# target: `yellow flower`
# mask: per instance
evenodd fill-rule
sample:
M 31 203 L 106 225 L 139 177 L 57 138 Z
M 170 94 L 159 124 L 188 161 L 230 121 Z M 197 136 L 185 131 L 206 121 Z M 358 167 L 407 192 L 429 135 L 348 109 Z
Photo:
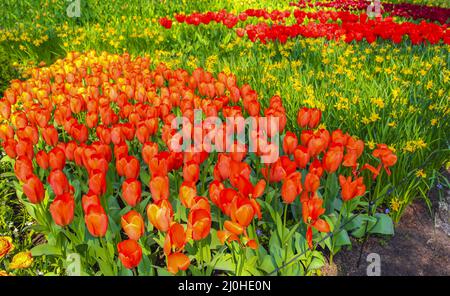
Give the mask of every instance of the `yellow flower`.
M 13 274 L 10 274 L 4 270 L 0 270 L 0 276 L 13 276 Z
M 430 123 L 431 123 L 432 126 L 435 126 L 437 123 L 437 119 L 432 119 Z
M 420 169 L 416 171 L 416 174 L 415 172 L 416 177 L 426 178 L 426 173 L 422 170 L 424 169 Z
M 399 209 L 402 203 L 403 202 L 399 201 L 397 197 L 393 197 L 395 198 L 391 199 L 390 203 L 390 207 L 392 211 L 397 212 Z
M 375 147 L 375 142 L 371 140 L 367 142 L 367 146 L 368 145 L 370 149 L 374 149 Z
M 13 258 L 9 266 L 10 269 L 21 269 L 30 267 L 33 261 L 33 259 L 31 253 L 32 252 L 26 251 L 25 252 L 21 252 L 16 254 Z
M 2 236 L 4 237 L 0 237 L 0 259 L 7 255 L 9 253 L 15 249 L 14 245 L 12 242 L 12 238 L 10 237 Z

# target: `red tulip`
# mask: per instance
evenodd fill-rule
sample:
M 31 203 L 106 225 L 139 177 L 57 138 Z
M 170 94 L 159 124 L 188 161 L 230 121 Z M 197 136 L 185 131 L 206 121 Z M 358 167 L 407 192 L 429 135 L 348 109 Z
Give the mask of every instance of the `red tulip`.
M 60 226 L 65 226 L 70 224 L 74 218 L 75 202 L 73 195 L 70 193 L 66 193 L 57 196 L 51 204 L 49 209 L 53 219 L 56 224 Z
M 285 136 L 283 140 L 283 151 L 288 155 L 290 155 L 295 152 L 294 151 L 298 144 L 298 140 L 296 135 L 293 133 L 289 131 L 287 131 Z
M 122 197 L 126 202 L 129 206 L 135 207 L 141 200 L 142 186 L 140 182 L 138 180 L 134 179 L 126 179 L 122 185 Z
M 23 191 L 24 193 L 30 201 L 31 203 L 35 204 L 39 204 L 44 199 L 45 195 L 45 193 L 43 185 L 41 181 L 37 176 L 33 175 L 29 175 L 26 181 L 23 185 Z
M 91 205 L 87 208 L 87 212 L 85 214 L 85 222 L 89 232 L 92 236 L 97 237 L 103 237 L 106 233 L 108 226 L 108 217 L 105 212 L 105 211 L 101 205 Z
M 294 151 L 294 158 L 296 162 L 298 168 L 302 169 L 306 168 L 306 167 L 310 160 L 310 156 L 306 147 L 302 146 L 297 146 Z
M 117 247 L 119 255 L 118 256 L 120 260 L 125 268 L 130 269 L 137 267 L 142 259 L 142 249 L 140 245 L 134 240 L 128 239 L 118 243 Z
M 281 189 L 281 193 L 283 201 L 289 204 L 293 202 L 294 202 L 295 198 L 302 192 L 301 179 L 301 173 L 296 171 L 292 173 L 283 180 L 283 183 Z
M 102 172 L 98 170 L 93 170 L 90 176 L 88 182 L 90 192 L 91 191 L 95 194 L 101 196 L 106 192 L 106 175 Z
M 332 173 L 336 171 L 339 167 L 342 161 L 343 157 L 343 148 L 341 145 L 337 144 L 332 144 L 332 145 L 329 149 L 325 154 L 322 161 L 322 166 L 327 173 Z
M 58 169 L 62 170 L 63 169 L 65 165 L 66 159 L 65 153 L 61 148 L 55 147 L 48 153 L 49 163 L 50 168 L 53 169 Z
M 192 230 L 192 238 L 195 240 L 200 240 L 206 237 L 207 237 L 210 232 L 211 224 L 211 215 L 209 211 L 202 209 L 198 209 L 194 210 L 191 210 L 189 214 L 188 221 L 188 228 Z
M 33 166 L 31 160 L 25 156 L 19 156 L 15 163 L 14 170 L 16 176 L 20 181 L 25 182 L 28 178 L 29 176 L 33 175 Z
M 86 215 L 88 208 L 92 205 L 94 205 L 101 206 L 101 202 L 98 196 L 90 191 L 87 194 L 83 195 L 82 200 L 82 205 L 83 211 Z
M 348 201 L 356 197 L 361 196 L 365 193 L 366 188 L 363 181 L 363 177 L 360 177 L 353 181 L 352 180 L 351 176 L 345 177 L 341 175 L 339 177 L 339 182 L 341 186 L 342 192 L 341 194 L 342 196 L 343 201 Z
M 43 149 L 36 154 L 36 161 L 39 166 L 40 167 L 45 170 L 49 167 L 49 160 L 48 155 Z
M 191 161 L 184 165 L 183 170 L 183 175 L 184 181 L 189 182 L 195 183 L 198 181 L 199 177 L 200 169 L 198 164 L 193 161 Z
M 62 170 L 58 169 L 53 169 L 50 173 L 48 177 L 48 182 L 50 185 L 56 197 L 70 191 L 70 185 L 66 175 L 65 174 Z

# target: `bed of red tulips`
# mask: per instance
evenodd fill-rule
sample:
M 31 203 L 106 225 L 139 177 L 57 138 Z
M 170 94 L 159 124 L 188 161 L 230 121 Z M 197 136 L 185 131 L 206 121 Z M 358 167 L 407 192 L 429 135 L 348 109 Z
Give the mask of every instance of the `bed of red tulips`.
M 261 18 L 265 20 L 255 23 L 247 23 L 244 27 L 236 27 L 236 34 L 240 37 L 247 35 L 250 40 L 254 42 L 258 40 L 264 43 L 277 40 L 284 44 L 290 38 L 300 36 L 308 38 L 316 38 L 325 37 L 330 40 L 338 40 L 342 39 L 346 42 L 365 40 L 370 43 L 374 42 L 379 38 L 399 43 L 408 38 L 412 44 L 434 44 L 442 42 L 450 45 L 450 31 L 445 24 L 439 24 L 424 21 L 416 23 L 406 21 L 399 23 L 395 22 L 391 16 L 385 18 L 379 17 L 372 19 L 364 12 L 357 14 L 347 11 L 329 11 L 307 12 L 297 9 L 292 14 L 289 10 L 283 11 L 276 10 L 269 12 L 264 9 L 249 9 L 237 15 L 222 10 L 218 12 L 194 13 L 190 15 L 176 14 L 175 21 L 195 26 L 204 25 L 214 22 L 221 24 L 231 29 L 250 18 Z M 166 17 L 160 19 L 160 24 L 168 29 L 172 28 L 172 20 Z M 286 25 L 286 21 L 292 15 L 295 19 L 295 24 Z M 446 18 L 447 12 L 441 12 L 437 18 L 441 19 Z M 427 10 L 423 13 L 432 13 Z
M 189 73 L 183 69 L 172 70 L 163 65 L 152 65 L 148 57 L 131 58 L 128 54 L 116 55 L 90 53 L 72 53 L 48 67 L 34 69 L 31 79 L 13 82 L 0 101 L 1 126 L 0 131 L 1 145 L 13 164 L 18 181 L 17 192 L 39 224 L 38 230 L 46 235 L 49 244 L 39 248 L 43 254 L 65 256 L 73 252 L 81 254 L 84 273 L 120 274 L 123 267 L 140 274 L 151 274 L 154 267 L 160 270 L 166 263 L 168 271 L 174 274 L 180 271 L 224 270 L 232 274 L 244 274 L 252 256 L 258 258 L 254 266 L 266 266 L 265 272 L 283 264 L 296 253 L 293 238 L 312 249 L 322 233 L 326 233 L 338 228 L 339 223 L 352 216 L 370 187 L 372 180 L 395 164 L 397 158 L 385 144 L 373 151 L 373 161 L 378 162 L 378 167 L 361 163 L 365 143 L 339 130 L 331 131 L 320 128 L 321 110 L 302 108 L 298 113 L 299 134 L 284 129 L 287 121 L 281 98 L 273 95 L 267 107 L 261 105 L 256 92 L 247 84 L 239 85 L 235 76 L 220 73 L 217 78 L 202 69 Z M 248 143 L 232 143 L 229 152 L 214 152 L 201 145 L 195 150 L 173 151 L 170 144 L 177 134 L 171 123 L 178 116 L 183 116 L 193 123 L 196 108 L 208 116 L 235 118 L 260 117 L 277 118 L 279 124 L 273 131 L 268 127 L 250 133 L 257 146 L 256 152 L 249 152 Z M 262 163 L 259 158 L 275 146 L 280 146 L 280 156 L 272 163 Z M 226 252 L 233 254 L 235 270 L 218 267 Z M 271 236 L 270 248 L 257 237 L 261 229 Z M 282 136 L 280 142 L 268 142 L 266 135 L 276 132 Z M 212 132 L 210 128 L 203 126 L 199 133 L 202 139 Z M 227 136 L 225 128 L 213 131 L 219 139 Z M 214 251 L 213 240 L 229 247 Z M 286 217 L 293 221 L 295 227 L 288 229 Z M 273 245 L 277 235 L 280 242 L 277 250 Z M 287 253 L 280 258 L 274 250 Z M 246 272 L 256 274 L 257 268 Z
M 431 21 L 436 21 L 442 24 L 448 24 L 450 20 L 450 9 L 448 8 L 423 5 L 408 3 L 382 3 L 379 11 L 383 14 L 387 14 L 390 16 L 397 16 L 410 19 L 419 20 L 421 19 Z M 357 10 L 366 11 L 371 2 L 367 0 L 338 0 L 327 2 L 317 2 L 311 3 L 311 2 L 302 0 L 297 3 L 290 3 L 291 6 L 295 6 L 300 8 L 313 7 L 323 7 L 334 8 L 340 10 Z

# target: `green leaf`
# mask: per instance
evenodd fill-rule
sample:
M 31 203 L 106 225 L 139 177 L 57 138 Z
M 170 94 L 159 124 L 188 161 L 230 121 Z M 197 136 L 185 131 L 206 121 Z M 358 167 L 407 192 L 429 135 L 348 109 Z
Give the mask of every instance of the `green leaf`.
M 235 269 L 235 265 L 232 259 L 232 255 L 230 254 L 225 254 L 227 255 L 223 255 L 217 262 L 215 266 L 216 271 L 217 270 L 230 271 L 234 271 Z
M 350 239 L 346 230 L 343 229 L 337 233 L 335 237 L 335 246 L 338 246 L 351 245 L 351 243 Z
M 264 255 L 262 262 L 258 267 L 258 268 L 262 270 L 268 274 L 274 271 L 276 267 L 270 255 L 266 255 L 265 257 Z
M 387 235 L 394 235 L 394 227 L 393 222 L 390 216 L 387 215 L 382 213 L 376 213 L 375 216 L 377 218 L 377 222 L 373 227 L 369 229 L 369 232 L 372 233 Z
M 32 248 L 31 251 L 32 256 L 35 257 L 45 255 L 50 255 L 61 256 L 62 254 L 61 250 L 55 246 L 54 246 L 47 244 L 41 244 Z

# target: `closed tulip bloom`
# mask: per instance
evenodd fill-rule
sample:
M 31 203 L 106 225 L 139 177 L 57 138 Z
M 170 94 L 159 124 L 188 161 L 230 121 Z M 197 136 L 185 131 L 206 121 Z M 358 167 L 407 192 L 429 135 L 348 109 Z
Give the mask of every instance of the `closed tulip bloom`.
M 153 201 L 157 202 L 161 200 L 167 200 L 169 197 L 169 180 L 167 176 L 155 176 L 157 177 L 151 179 L 149 185 L 152 196 Z
M 306 167 L 310 160 L 310 156 L 306 147 L 302 146 L 297 146 L 294 151 L 294 158 L 298 168 L 302 169 L 306 168 Z
M 180 199 L 183 205 L 187 208 L 191 208 L 195 201 L 194 200 L 197 195 L 197 190 L 195 184 L 191 182 L 188 182 L 184 181 L 180 187 L 179 196 Z
M 283 183 L 281 188 L 281 192 L 282 198 L 284 202 L 289 204 L 293 202 L 294 202 L 295 198 L 300 194 L 302 190 L 301 181 L 301 173 L 296 171 L 291 174 L 283 180 Z
M 312 109 L 310 109 L 310 119 L 308 125 L 308 127 L 312 129 L 317 127 L 321 119 L 322 113 L 320 109 L 314 108 Z
M 225 188 L 224 184 L 219 181 L 215 180 L 214 180 L 210 183 L 209 188 L 209 196 L 212 202 L 217 206 L 219 205 L 219 200 L 221 191 Z
M 50 212 L 55 223 L 60 226 L 65 226 L 70 224 L 74 218 L 75 202 L 73 195 L 70 193 L 64 193 L 64 194 L 57 196 L 54 200 L 50 206 Z
M 25 182 L 28 178 L 29 176 L 33 175 L 33 165 L 30 159 L 25 156 L 19 156 L 16 161 L 14 167 L 14 171 L 16 176 L 20 181 Z
M 47 153 L 43 150 L 40 150 L 36 155 L 36 161 L 40 168 L 44 169 L 45 171 L 49 166 L 49 158 Z
M 294 151 L 298 144 L 298 140 L 296 135 L 293 133 L 289 131 L 287 131 L 285 136 L 283 140 L 283 151 L 288 155 L 290 155 L 295 152 Z
M 325 154 L 322 161 L 322 165 L 325 171 L 329 172 L 327 173 L 332 173 L 336 171 L 339 167 L 342 161 L 343 157 L 343 148 L 341 145 L 331 146 L 330 148 Z
M 58 140 L 58 133 L 55 127 L 53 126 L 49 126 L 40 130 L 43 138 L 47 145 L 54 147 L 57 144 Z
M 106 175 L 102 172 L 98 170 L 93 170 L 88 182 L 89 186 L 89 190 L 93 192 L 95 194 L 100 196 L 104 194 L 106 191 Z
M 193 161 L 191 161 L 184 165 L 183 170 L 183 175 L 184 181 L 195 183 L 198 181 L 199 177 L 200 169 L 198 164 Z
M 148 142 L 144 144 L 142 148 L 142 157 L 144 161 L 148 166 L 150 162 L 150 161 L 158 152 L 158 146 L 156 143 Z
M 314 192 L 319 188 L 320 184 L 320 179 L 317 175 L 312 173 L 308 173 L 305 178 L 304 185 L 304 189 L 308 192 Z
M 106 233 L 108 226 L 108 217 L 105 212 L 105 211 L 101 205 L 90 205 L 87 209 L 85 216 L 85 222 L 89 232 L 92 236 L 97 237 L 103 237 Z
M 126 203 L 132 207 L 134 207 L 141 201 L 142 187 L 141 182 L 135 179 L 126 179 L 122 185 L 122 197 L 125 201 Z
M 57 147 L 55 147 L 48 153 L 49 161 L 49 165 L 51 169 L 58 169 L 62 170 L 64 167 L 66 162 L 66 158 L 65 153 L 61 148 Z
M 191 210 L 189 214 L 188 221 L 188 226 L 192 231 L 192 238 L 195 240 L 200 240 L 206 237 L 207 237 L 210 232 L 211 226 L 211 215 L 209 211 L 202 209 L 198 209 L 194 210 Z
M 50 173 L 48 177 L 48 182 L 50 185 L 55 195 L 55 196 L 62 195 L 62 194 L 70 191 L 70 185 L 66 175 L 65 174 L 62 170 L 58 169 L 53 169 Z
M 134 178 L 135 180 L 139 176 L 140 170 L 140 166 L 139 162 L 136 157 L 131 156 L 127 156 L 121 159 L 120 159 L 117 165 L 121 166 L 120 171 L 125 178 L 128 179 Z M 119 169 L 118 167 L 118 171 L 119 173 Z
M 26 181 L 23 185 L 23 191 L 24 193 L 30 201 L 31 203 L 35 204 L 39 204 L 44 199 L 45 195 L 44 189 L 43 185 L 41 181 L 38 177 L 34 175 L 30 175 Z
M 310 120 L 310 113 L 308 108 L 304 107 L 299 110 L 297 116 L 297 122 L 299 126 L 303 128 L 308 127 L 308 124 Z
M 151 204 L 147 207 L 147 215 L 149 220 L 151 224 L 159 230 L 164 232 L 168 230 L 172 221 L 173 213 L 172 207 L 170 203 L 166 200 L 161 200 L 159 203 Z
M 167 258 L 167 268 L 170 273 L 175 274 L 180 270 L 184 271 L 187 270 L 190 264 L 190 260 L 189 259 L 185 254 L 181 253 L 171 253 Z
M 141 261 L 142 257 L 142 249 L 138 242 L 134 240 L 129 239 L 121 242 L 117 244 L 118 253 L 118 257 L 122 263 L 125 268 L 130 269 L 137 267 Z
M 351 177 L 352 176 L 345 177 L 341 175 L 339 177 L 339 181 L 341 188 L 341 193 L 343 201 L 348 201 L 356 197 L 361 196 L 365 193 L 366 188 L 363 181 L 363 177 L 360 177 L 353 181 Z
M 133 210 L 132 210 L 127 213 L 121 217 L 121 224 L 122 228 L 129 238 L 133 240 L 139 240 L 142 235 L 144 234 L 145 228 L 144 221 L 141 215 L 137 212 Z
M 101 203 L 100 199 L 97 195 L 90 191 L 82 197 L 82 205 L 83 211 L 86 215 L 88 208 L 92 205 L 101 205 Z

